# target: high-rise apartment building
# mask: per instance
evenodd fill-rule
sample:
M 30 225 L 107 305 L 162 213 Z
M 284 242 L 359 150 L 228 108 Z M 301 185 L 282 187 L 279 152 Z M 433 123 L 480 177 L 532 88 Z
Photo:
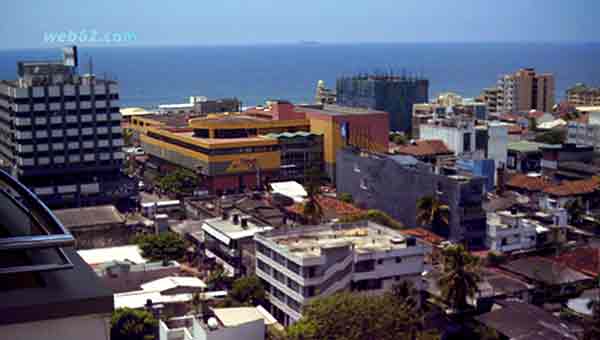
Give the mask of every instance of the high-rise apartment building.
M 428 97 L 429 81 L 424 78 L 389 75 L 360 75 L 349 77 L 342 77 L 337 80 L 337 103 L 342 106 L 361 107 L 388 112 L 391 130 L 398 131 L 410 132 L 412 127 L 412 115 L 413 105 L 417 103 L 425 103 L 429 101 Z
M 501 112 L 517 112 L 535 110 L 546 112 L 552 111 L 555 101 L 555 91 L 554 76 L 551 74 L 537 74 L 533 68 L 521 69 L 513 74 L 502 75 L 497 82 L 499 90 L 497 97 L 497 111 Z
M 92 73 L 78 75 L 77 48 L 64 48 L 64 59 L 59 61 L 22 61 L 18 63 L 18 80 L 0 80 L 0 155 L 6 168 L 52 207 L 73 206 L 113 202 L 130 197 L 134 188 L 133 183 L 122 176 L 120 169 L 124 159 L 122 130 L 120 125 L 119 98 L 118 86 L 115 81 L 97 78 Z
M 570 88 L 566 91 L 568 103 L 573 106 L 600 106 L 600 88 L 589 87 L 581 83 L 579 83 L 574 86 Z

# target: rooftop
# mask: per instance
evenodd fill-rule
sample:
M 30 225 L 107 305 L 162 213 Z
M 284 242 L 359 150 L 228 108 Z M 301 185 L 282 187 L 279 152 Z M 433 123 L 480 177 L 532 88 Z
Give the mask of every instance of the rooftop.
M 536 306 L 519 302 L 510 302 L 506 301 L 501 303 L 501 307 L 483 315 L 476 317 L 477 320 L 511 339 L 546 340 L 577 340 L 578 338 L 572 331 L 572 329 L 550 313 Z
M 317 203 L 322 207 L 323 213 L 325 219 L 331 219 L 343 217 L 358 214 L 364 211 L 349 203 L 344 202 L 334 197 L 324 195 L 320 195 L 316 197 Z M 298 214 L 302 214 L 304 205 L 298 202 L 293 205 L 286 208 L 287 211 L 293 213 Z
M 538 257 L 529 257 L 512 261 L 501 266 L 504 269 L 524 277 L 533 281 L 538 281 L 553 285 L 557 285 L 582 281 L 591 279 L 591 277 L 578 272 L 570 268 L 565 265 L 546 258 Z
M 332 116 L 355 115 L 359 115 L 382 114 L 386 112 L 380 111 L 373 109 L 356 107 L 352 107 L 336 105 L 324 105 L 322 109 L 310 108 L 303 109 L 308 113 L 318 113 Z
M 105 205 L 103 206 L 95 206 L 80 208 L 76 208 L 55 210 L 54 213 L 64 226 L 70 229 L 79 227 L 83 227 L 112 224 L 121 224 L 125 222 L 125 220 L 113 205 Z
M 523 174 L 514 174 L 506 184 L 507 187 L 526 190 L 532 192 L 541 191 L 553 184 L 548 178 L 541 176 L 531 176 Z
M 352 245 L 356 253 L 367 253 L 379 251 L 389 251 L 408 248 L 407 237 L 398 232 L 372 222 L 360 222 L 358 223 L 312 226 L 308 227 L 285 228 L 281 228 L 268 233 L 262 234 L 258 237 L 274 242 L 277 246 L 283 250 L 301 258 L 316 257 L 320 256 L 323 249 Z
M 252 220 L 250 216 L 242 215 L 237 211 L 227 215 L 227 218 L 219 217 L 205 220 L 202 229 L 209 234 L 227 244 L 229 244 L 231 240 L 235 240 L 250 237 L 259 232 L 269 231 L 273 229 L 271 226 L 263 226 L 255 224 Z
M 564 197 L 580 195 L 589 194 L 596 192 L 600 189 L 600 179 L 594 178 L 589 179 L 573 181 L 564 181 L 557 185 L 551 186 L 544 189 L 544 193 L 550 194 L 550 195 L 558 197 Z
M 146 259 L 142 257 L 140 248 L 136 245 L 129 245 L 127 246 L 113 247 L 84 250 L 79 250 L 78 253 L 85 262 L 91 266 L 95 266 L 115 262 L 128 262 L 134 264 L 147 263 Z
M 453 152 L 446 146 L 442 140 L 418 140 L 411 143 L 397 147 L 393 150 L 399 154 L 409 155 L 417 157 L 422 156 L 432 156 L 439 155 L 452 154 Z
M 507 146 L 508 150 L 512 150 L 514 151 L 526 153 L 535 152 L 540 152 L 542 147 L 553 147 L 553 146 L 546 144 L 528 141 L 520 141 L 516 142 L 510 142 Z
M 142 290 L 149 291 L 155 291 L 162 292 L 176 288 L 183 287 L 187 288 L 200 289 L 204 289 L 208 286 L 201 280 L 196 277 L 170 276 L 155 280 L 151 281 L 141 285 Z
M 561 263 L 590 276 L 595 277 L 600 274 L 600 249 L 589 247 L 581 247 L 560 255 L 554 259 Z

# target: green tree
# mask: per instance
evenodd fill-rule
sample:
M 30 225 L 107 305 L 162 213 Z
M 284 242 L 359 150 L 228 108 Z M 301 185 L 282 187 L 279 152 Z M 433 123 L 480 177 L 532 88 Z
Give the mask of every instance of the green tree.
M 338 199 L 343 202 L 348 203 L 353 203 L 353 198 L 351 194 L 347 193 L 339 193 L 338 195 Z
M 417 223 L 430 226 L 434 232 L 443 235 L 449 235 L 448 228 L 450 217 L 450 210 L 448 206 L 444 204 L 442 204 L 440 200 L 431 196 L 426 196 L 421 198 L 417 202 Z
M 266 298 L 264 288 L 260 280 L 257 276 L 253 275 L 247 277 L 243 277 L 233 282 L 232 288 L 229 293 L 229 297 L 233 299 L 237 304 L 242 305 L 254 306 L 259 305 L 265 305 Z
M 169 232 L 165 232 L 157 235 L 153 234 L 141 235 L 135 239 L 135 243 L 140 247 L 143 256 L 153 261 L 172 261 L 181 259 L 185 253 L 185 243 L 181 237 L 177 234 Z
M 307 171 L 305 178 L 305 189 L 307 193 L 307 197 L 303 207 L 303 215 L 306 220 L 311 224 L 319 224 L 323 216 L 323 209 L 318 201 L 318 197 L 321 192 L 321 172 L 318 168 L 314 167 Z
M 288 328 L 288 338 L 294 340 L 319 340 L 324 339 L 335 340 L 339 339 L 350 340 L 376 339 L 381 340 L 409 340 L 420 339 L 425 334 L 413 329 L 420 329 L 414 325 L 420 322 L 420 317 L 415 319 L 413 313 L 402 300 L 397 299 L 387 294 L 378 296 L 374 296 L 366 294 L 345 292 L 330 296 L 317 298 L 310 302 L 303 310 L 303 318 Z
M 579 224 L 581 221 L 583 216 L 586 212 L 584 205 L 581 198 L 580 197 L 568 203 L 565 207 L 569 215 L 570 221 L 573 224 Z
M 408 143 L 406 136 L 405 136 L 402 134 L 395 134 L 393 138 L 393 143 L 397 144 L 398 145 L 404 145 Z
M 181 193 L 191 193 L 196 186 L 196 177 L 192 171 L 180 168 L 162 177 L 158 180 L 157 185 L 160 189 L 166 192 Z
M 126 128 L 127 129 L 123 129 L 123 135 L 124 145 L 129 146 L 133 144 L 133 135 L 134 133 L 132 129 Z
M 534 140 L 539 143 L 550 144 L 562 144 L 565 142 L 566 136 L 566 131 L 564 130 L 552 130 L 550 131 L 544 132 L 536 135 Z
M 226 272 L 224 268 L 221 264 L 217 264 L 215 268 L 211 270 L 206 282 L 208 286 L 212 289 L 228 289 L 231 285 L 232 279 Z
M 341 223 L 349 223 L 358 221 L 367 220 L 383 225 L 396 230 L 400 230 L 405 229 L 405 226 L 384 212 L 375 209 L 371 209 L 366 212 L 347 216 L 342 217 L 340 220 Z
M 479 272 L 479 262 L 477 257 L 473 256 L 460 245 L 448 246 L 443 251 L 443 271 L 438 281 L 441 291 L 443 299 L 455 310 L 459 312 L 463 312 L 469 307 L 467 299 L 475 297 L 478 291 L 478 284 L 481 280 Z
M 114 311 L 111 318 L 111 340 L 151 340 L 156 339 L 155 335 L 155 330 L 158 325 L 158 321 L 154 318 L 152 314 L 147 311 L 128 308 L 119 308 Z

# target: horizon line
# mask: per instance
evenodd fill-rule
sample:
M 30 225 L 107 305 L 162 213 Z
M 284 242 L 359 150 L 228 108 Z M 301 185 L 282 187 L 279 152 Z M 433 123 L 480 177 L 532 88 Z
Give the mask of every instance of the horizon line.
M 138 44 L 74 44 L 67 42 L 63 44 L 52 44 L 47 46 L 25 47 L 1 47 L 0 51 L 39 50 L 44 50 L 58 48 L 75 45 L 80 48 L 148 48 L 171 47 L 251 47 L 274 46 L 302 46 L 309 47 L 324 46 L 357 45 L 383 45 L 406 44 L 528 44 L 543 45 L 558 44 L 562 45 L 573 44 L 581 45 L 596 44 L 600 44 L 600 41 L 555 40 L 551 40 L 529 41 L 525 40 L 519 41 L 510 40 L 504 41 L 368 41 L 346 42 L 334 42 L 322 41 L 302 40 L 294 42 L 267 42 L 245 43 L 225 43 L 203 44 L 189 43 L 191 44 L 181 44 L 177 43 L 173 44 L 164 43 Z

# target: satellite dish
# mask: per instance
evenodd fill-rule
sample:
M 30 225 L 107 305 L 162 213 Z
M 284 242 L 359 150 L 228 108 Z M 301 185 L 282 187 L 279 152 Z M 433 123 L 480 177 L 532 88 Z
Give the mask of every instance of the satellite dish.
M 219 324 L 216 318 L 214 317 L 210 317 L 207 322 L 208 327 L 212 330 L 214 330 L 218 329 L 219 325 Z

